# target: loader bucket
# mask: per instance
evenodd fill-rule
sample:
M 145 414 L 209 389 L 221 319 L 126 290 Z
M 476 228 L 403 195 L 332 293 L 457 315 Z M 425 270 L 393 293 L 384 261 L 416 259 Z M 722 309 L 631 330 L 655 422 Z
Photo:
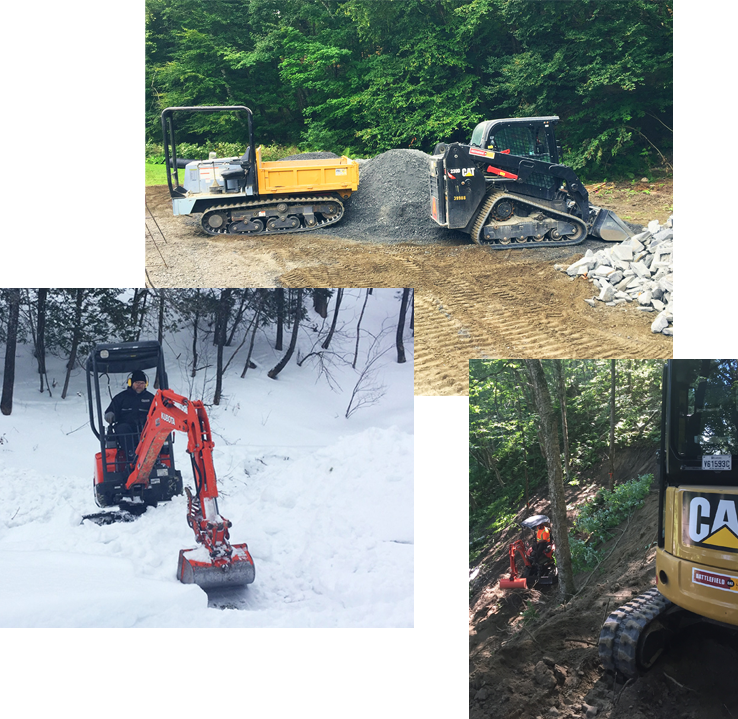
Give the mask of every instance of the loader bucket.
M 219 566 L 209 557 L 203 546 L 193 549 L 180 550 L 177 574 L 178 579 L 183 583 L 194 583 L 204 589 L 241 586 L 252 583 L 255 578 L 255 571 L 254 564 L 246 544 L 231 545 L 233 550 L 230 560 Z
M 592 208 L 598 210 L 598 214 L 590 233 L 593 236 L 606 241 L 621 242 L 626 240 L 634 235 L 633 231 L 612 211 L 600 208 Z
M 527 589 L 527 580 L 524 578 L 512 579 L 506 578 L 500 579 L 500 589 Z

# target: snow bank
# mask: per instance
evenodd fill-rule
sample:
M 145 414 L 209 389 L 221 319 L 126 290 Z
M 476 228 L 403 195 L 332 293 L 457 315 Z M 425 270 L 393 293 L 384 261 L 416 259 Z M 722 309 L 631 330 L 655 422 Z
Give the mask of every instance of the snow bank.
M 389 352 L 376 380 L 387 388 L 379 403 L 360 410 L 348 420 L 343 416 L 356 376 L 349 366 L 335 368 L 331 387 L 306 366 L 298 367 L 293 360 L 275 382 L 265 376 L 278 357 L 262 335 L 252 357 L 258 366 L 241 379 L 237 361 L 225 379 L 223 404 L 208 409 L 216 445 L 214 456 L 220 494 L 219 511 L 232 522 L 231 542 L 247 543 L 256 565 L 256 580 L 239 596 L 238 609 L 213 609 L 201 588 L 179 583 L 175 575 L 179 550 L 195 546 L 193 531 L 187 526 L 185 496 L 150 509 L 134 522 L 103 526 L 81 521 L 82 515 L 96 512 L 92 487 L 93 456 L 100 446 L 88 427 L 85 375 L 77 370 L 67 400 L 38 393 L 29 347 L 20 346 L 13 413 L 0 421 L 0 627 L 413 627 L 413 361 L 398 366 Z M 190 397 L 207 396 L 207 382 L 200 377 L 190 388 L 185 349 L 190 338 L 166 338 L 170 384 Z M 362 325 L 375 333 L 399 309 L 392 290 L 375 289 Z M 175 439 L 175 458 L 187 485 L 193 486 L 183 435 Z M 344 320 L 360 309 L 364 291 L 346 290 Z M 334 350 L 353 350 L 354 338 L 337 335 Z M 50 378 L 63 376 L 63 360 L 50 359 Z M 412 338 L 406 338 L 406 351 L 412 359 Z M 310 341 L 307 328 L 300 340 Z

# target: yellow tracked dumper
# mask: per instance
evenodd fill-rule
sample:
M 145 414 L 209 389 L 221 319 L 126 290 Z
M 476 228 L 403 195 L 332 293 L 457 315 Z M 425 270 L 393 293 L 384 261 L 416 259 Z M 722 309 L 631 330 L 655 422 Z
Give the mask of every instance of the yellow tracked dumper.
M 344 214 L 344 203 L 358 187 L 359 179 L 358 163 L 344 156 L 339 158 L 269 162 L 261 161 L 261 147 L 255 147 L 251 109 L 244 106 L 194 106 L 166 108 L 162 113 L 162 130 L 168 185 L 175 215 L 202 213 L 201 226 L 210 235 L 232 234 L 243 235 L 270 234 L 315 230 L 338 222 Z M 182 112 L 238 112 L 246 115 L 248 134 L 247 148 L 241 157 L 217 158 L 213 152 L 208 160 L 186 160 L 177 157 L 175 115 Z M 179 169 L 184 170 L 183 181 L 180 185 Z

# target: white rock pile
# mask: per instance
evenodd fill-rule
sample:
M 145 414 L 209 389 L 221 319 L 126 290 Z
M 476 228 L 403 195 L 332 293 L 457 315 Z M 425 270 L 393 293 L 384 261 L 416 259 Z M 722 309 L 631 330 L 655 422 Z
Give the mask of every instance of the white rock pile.
M 657 313 L 651 324 L 651 332 L 673 335 L 672 297 L 673 293 L 673 215 L 663 227 L 655 220 L 650 222 L 647 229 L 623 242 L 594 252 L 590 248 L 582 258 L 569 266 L 555 265 L 556 269 L 565 272 L 574 279 L 582 275 L 588 278 L 599 291 L 599 295 L 584 300 L 594 308 L 599 300 L 608 306 L 616 306 L 627 303 L 636 303 L 638 310 L 647 313 Z

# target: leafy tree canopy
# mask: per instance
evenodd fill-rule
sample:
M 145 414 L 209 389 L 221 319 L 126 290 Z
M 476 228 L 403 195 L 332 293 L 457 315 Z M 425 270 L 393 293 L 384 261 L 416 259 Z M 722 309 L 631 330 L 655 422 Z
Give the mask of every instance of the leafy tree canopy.
M 367 156 L 394 148 L 416 148 L 429 152 L 438 141 L 467 141 L 475 124 L 487 118 L 560 115 L 559 135 L 565 161 L 586 177 L 647 172 L 670 154 L 672 141 L 672 2 L 668 0 L 575 0 L 567 3 L 550 0 L 147 0 L 146 25 L 147 139 L 160 140 L 159 116 L 163 107 L 190 104 L 245 104 L 253 110 L 259 143 L 299 144 L 305 150 L 329 150 Z M 238 141 L 239 123 L 234 117 L 209 115 L 190 118 L 183 123 L 181 141 Z

